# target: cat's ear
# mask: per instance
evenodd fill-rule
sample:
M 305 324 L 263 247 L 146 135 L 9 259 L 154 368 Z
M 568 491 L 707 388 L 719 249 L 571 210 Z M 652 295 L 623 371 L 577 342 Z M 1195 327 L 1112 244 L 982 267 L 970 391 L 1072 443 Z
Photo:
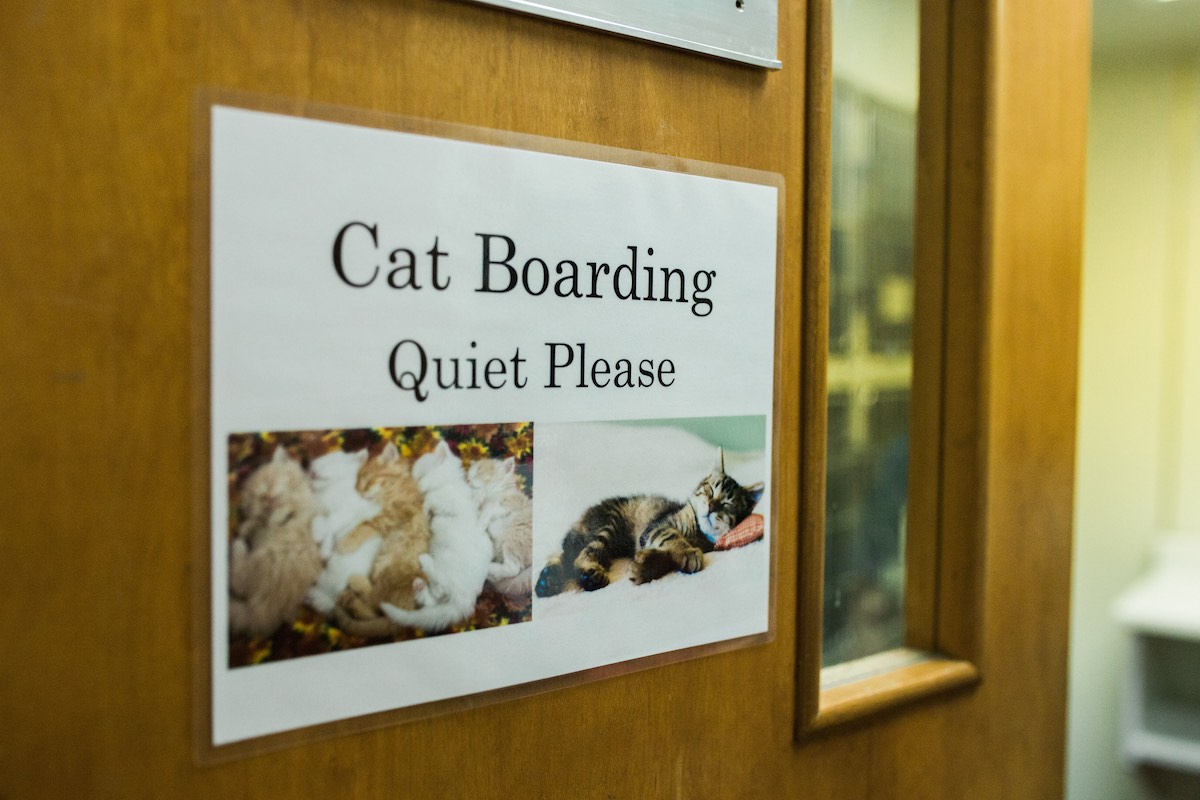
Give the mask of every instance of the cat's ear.
M 440 464 L 444 462 L 450 454 L 449 446 L 445 440 L 439 440 L 434 449 L 422 456 L 420 460 L 432 467 Z
M 712 469 L 714 474 L 724 474 L 723 447 L 718 447 L 718 454 L 717 459 Z
M 380 455 L 380 461 L 384 466 L 398 461 L 400 457 L 399 451 L 394 442 L 389 441 L 383 450 Z
M 285 463 L 290 460 L 285 447 L 281 445 L 278 445 L 275 450 L 272 459 L 272 463 L 276 465 L 280 465 Z
M 515 470 L 515 457 L 509 457 L 504 460 L 502 465 L 505 474 L 513 474 Z
M 360 466 L 366 462 L 368 454 L 368 448 L 363 448 L 363 449 L 356 451 L 352 454 L 354 461 Z
M 755 506 L 760 501 L 765 489 L 764 483 L 760 482 L 744 488 Z

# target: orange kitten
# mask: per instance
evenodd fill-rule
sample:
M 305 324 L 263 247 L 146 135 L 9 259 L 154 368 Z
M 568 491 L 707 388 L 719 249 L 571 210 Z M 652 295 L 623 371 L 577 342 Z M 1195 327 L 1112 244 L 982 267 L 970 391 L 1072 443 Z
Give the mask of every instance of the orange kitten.
M 335 614 L 340 627 L 352 634 L 366 636 L 386 636 L 396 627 L 379 608 L 384 601 L 396 607 L 411 609 L 415 606 L 413 583 L 422 573 L 418 558 L 429 551 L 431 534 L 429 518 L 424 509 L 424 500 L 408 462 L 401 457 L 395 445 L 389 442 L 378 456 L 367 461 L 358 473 L 357 488 L 362 496 L 379 504 L 381 509 L 378 516 L 361 523 L 336 545 L 336 553 L 351 553 L 374 537 L 380 537 L 379 546 L 368 575 L 352 575 L 338 599 Z
M 465 477 L 459 457 L 442 440 L 433 452 L 422 456 L 413 466 L 413 474 L 424 495 L 424 507 L 431 521 L 432 537 L 428 554 L 420 555 L 419 562 L 425 577 L 414 581 L 413 588 L 416 608 L 405 608 L 393 603 L 382 603 L 382 609 L 392 621 L 400 625 L 434 632 L 467 620 L 474 614 L 479 596 L 484 587 L 492 557 L 493 545 L 479 519 L 479 506 Z

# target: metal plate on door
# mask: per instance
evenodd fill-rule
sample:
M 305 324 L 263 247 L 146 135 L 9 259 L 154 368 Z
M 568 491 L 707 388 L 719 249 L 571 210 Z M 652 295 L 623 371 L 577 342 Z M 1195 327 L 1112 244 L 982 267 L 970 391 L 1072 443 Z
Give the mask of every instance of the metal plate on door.
M 777 69 L 782 66 L 777 56 L 777 0 L 649 0 L 633 3 L 622 0 L 557 0 L 551 3 L 540 3 L 529 0 L 477 0 L 485 3 L 656 42 L 757 66 Z

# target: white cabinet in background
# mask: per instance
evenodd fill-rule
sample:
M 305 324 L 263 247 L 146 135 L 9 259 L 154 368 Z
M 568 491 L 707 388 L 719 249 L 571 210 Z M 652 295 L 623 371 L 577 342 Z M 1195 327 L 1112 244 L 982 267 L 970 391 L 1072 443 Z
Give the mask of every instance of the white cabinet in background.
M 1177 535 L 1157 545 L 1152 569 L 1118 598 L 1115 608 L 1116 619 L 1134 635 L 1122 727 L 1122 753 L 1130 762 L 1200 773 L 1200 535 Z

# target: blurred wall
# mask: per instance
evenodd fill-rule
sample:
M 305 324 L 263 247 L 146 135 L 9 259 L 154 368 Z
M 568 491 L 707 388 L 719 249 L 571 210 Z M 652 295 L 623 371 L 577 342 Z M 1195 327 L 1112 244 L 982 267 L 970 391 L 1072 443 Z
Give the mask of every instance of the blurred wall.
M 1070 681 L 1069 698 L 1067 792 L 1068 800 L 1108 800 L 1140 797 L 1137 781 L 1118 759 L 1119 695 L 1129 644 L 1110 616 L 1114 599 L 1147 565 L 1153 540 L 1174 529 L 1200 530 L 1200 55 L 1115 57 L 1093 63 L 1083 281 Z

